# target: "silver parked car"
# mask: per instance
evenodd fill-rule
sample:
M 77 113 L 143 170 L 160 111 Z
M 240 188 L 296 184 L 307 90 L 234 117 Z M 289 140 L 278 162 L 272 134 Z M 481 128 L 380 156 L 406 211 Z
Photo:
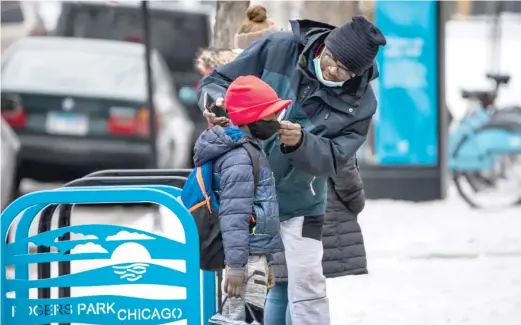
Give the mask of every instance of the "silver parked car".
M 16 135 L 9 125 L 1 118 L 1 196 L 0 209 L 3 210 L 10 202 L 16 194 L 15 192 L 18 187 L 16 176 L 18 156 L 20 145 L 19 141 Z
M 95 170 L 118 168 L 148 168 L 150 164 L 151 146 L 150 147 L 144 48 L 143 44 L 117 41 L 53 37 L 28 37 L 13 44 L 2 56 L 1 86 L 2 116 L 18 135 L 21 143 L 20 176 L 42 181 L 65 181 Z M 157 134 L 156 143 L 158 168 L 183 168 L 189 166 L 192 159 L 192 139 L 193 126 L 183 105 L 179 103 L 175 87 L 166 64 L 160 54 L 153 50 L 151 62 L 153 77 Z

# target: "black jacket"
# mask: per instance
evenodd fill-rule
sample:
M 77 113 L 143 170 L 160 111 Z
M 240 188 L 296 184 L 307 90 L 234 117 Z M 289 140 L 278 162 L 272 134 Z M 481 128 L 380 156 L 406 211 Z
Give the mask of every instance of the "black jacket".
M 327 205 L 322 234 L 322 239 L 324 247 L 323 270 L 325 277 L 332 278 L 347 275 L 354 275 L 367 274 L 367 262 L 363 238 L 360 226 L 357 220 L 357 216 L 363 209 L 365 205 L 365 197 L 362 181 L 356 163 L 356 159 L 352 158 L 344 167 L 340 169 L 337 175 L 328 179 Z M 272 263 L 277 281 L 287 282 L 287 271 L 285 263 L 284 253 L 276 253 Z

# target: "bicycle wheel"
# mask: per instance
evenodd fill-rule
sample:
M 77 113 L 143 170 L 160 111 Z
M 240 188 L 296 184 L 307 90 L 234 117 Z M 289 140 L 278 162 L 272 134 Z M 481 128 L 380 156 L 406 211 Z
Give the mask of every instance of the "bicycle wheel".
M 507 128 L 498 128 L 496 124 L 493 128 L 486 126 L 476 130 L 474 134 L 461 140 L 453 156 L 465 155 L 465 151 L 469 153 L 469 146 L 472 146 L 471 142 L 476 143 L 481 145 L 480 151 L 481 155 L 474 156 L 474 158 L 488 161 L 488 167 L 480 169 L 472 169 L 466 170 L 463 168 L 453 171 L 453 181 L 460 196 L 473 208 L 489 209 L 496 209 L 509 207 L 515 205 L 521 204 L 521 144 L 519 151 L 515 150 L 507 150 L 503 151 L 505 148 L 494 146 L 487 147 L 487 143 L 494 143 L 491 141 L 482 141 L 488 137 L 499 134 L 507 135 L 514 139 L 521 136 L 518 132 L 513 133 L 511 129 Z M 487 149 L 483 151 L 483 146 Z M 476 145 L 472 149 L 476 149 Z

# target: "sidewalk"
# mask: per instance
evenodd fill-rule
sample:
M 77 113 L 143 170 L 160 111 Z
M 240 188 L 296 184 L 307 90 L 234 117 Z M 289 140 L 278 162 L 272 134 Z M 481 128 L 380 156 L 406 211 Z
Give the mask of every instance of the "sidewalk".
M 447 260 L 406 260 L 391 258 L 373 258 L 369 257 L 369 275 L 365 276 L 347 277 L 328 280 L 328 294 L 331 303 L 332 325 L 488 325 L 519 325 L 521 318 L 521 257 L 481 257 L 470 260 L 455 259 Z
M 518 325 L 521 319 L 521 207 L 495 212 L 473 211 L 455 196 L 446 201 L 420 204 L 391 201 L 369 201 L 360 219 L 365 238 L 370 274 L 366 276 L 348 277 L 329 280 L 328 285 L 332 313 L 333 325 L 433 325 L 456 324 L 487 325 L 493 324 Z

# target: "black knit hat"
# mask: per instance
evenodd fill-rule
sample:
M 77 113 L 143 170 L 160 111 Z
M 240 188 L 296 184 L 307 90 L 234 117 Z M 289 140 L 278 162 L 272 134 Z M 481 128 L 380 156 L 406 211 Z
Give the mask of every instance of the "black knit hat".
M 362 16 L 354 16 L 351 21 L 341 26 L 334 29 L 325 39 L 325 45 L 334 57 L 348 68 L 349 71 L 361 76 L 366 70 L 372 66 L 380 46 L 386 45 L 386 39 L 379 29 Z

